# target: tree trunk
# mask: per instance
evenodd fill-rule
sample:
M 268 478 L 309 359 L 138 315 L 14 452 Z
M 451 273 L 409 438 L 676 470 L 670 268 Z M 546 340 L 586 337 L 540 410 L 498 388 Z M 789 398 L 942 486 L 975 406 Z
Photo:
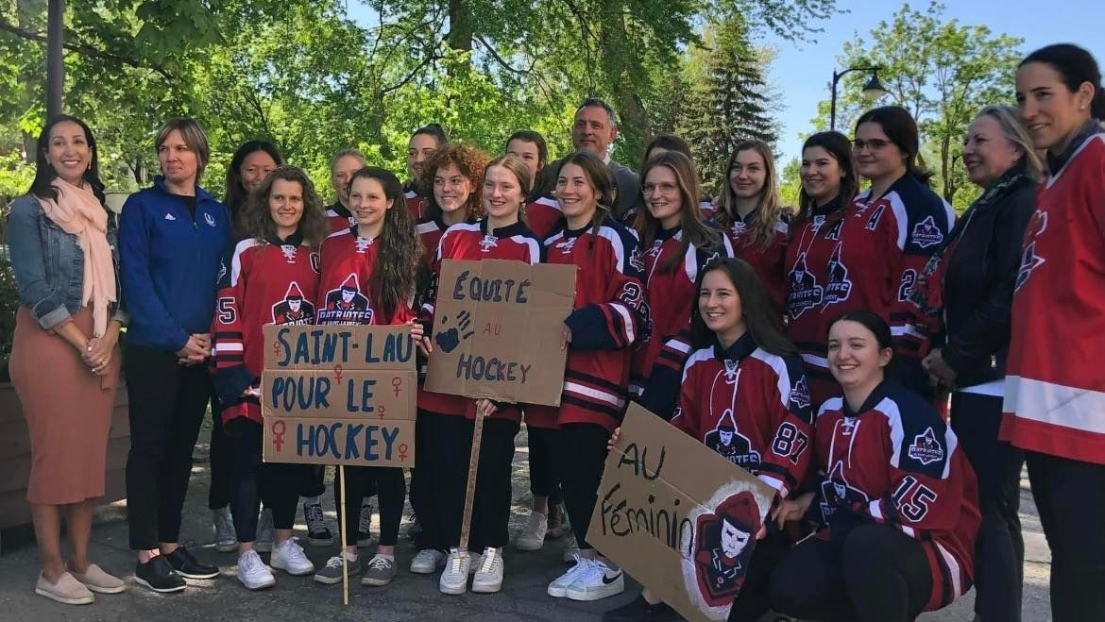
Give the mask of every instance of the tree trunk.
M 47 0 L 16 0 L 17 22 L 19 27 L 28 30 L 44 30 L 47 11 Z M 44 66 L 35 71 L 26 67 L 22 68 L 24 75 L 23 99 L 24 109 L 34 108 L 39 101 L 39 93 L 36 89 L 44 86 L 45 71 Z M 34 164 L 36 157 L 36 137 L 23 131 L 22 138 L 25 164 Z
M 473 43 L 473 31 L 469 6 L 466 0 L 449 0 L 448 6 L 450 30 L 446 38 L 447 45 L 454 50 L 472 51 Z

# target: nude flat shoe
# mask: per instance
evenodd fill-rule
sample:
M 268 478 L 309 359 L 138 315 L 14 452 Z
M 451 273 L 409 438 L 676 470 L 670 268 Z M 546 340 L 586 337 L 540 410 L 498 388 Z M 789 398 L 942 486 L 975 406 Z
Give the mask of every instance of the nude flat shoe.
M 91 591 L 68 572 L 61 574 L 56 584 L 52 583 L 41 574 L 36 585 L 35 593 L 60 603 L 72 605 L 82 605 L 94 603 L 95 597 Z
M 97 564 L 90 564 L 85 573 L 80 573 L 70 570 L 70 574 L 77 580 L 93 592 L 105 594 L 117 594 L 125 591 L 126 585 L 124 581 L 104 571 Z

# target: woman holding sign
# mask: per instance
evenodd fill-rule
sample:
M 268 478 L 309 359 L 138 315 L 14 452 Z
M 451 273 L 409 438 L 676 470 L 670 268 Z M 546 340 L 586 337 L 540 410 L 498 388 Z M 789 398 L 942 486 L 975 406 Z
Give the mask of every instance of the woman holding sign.
M 422 517 L 424 527 L 438 522 L 450 553 L 439 582 L 440 592 L 447 594 L 466 593 L 470 571 L 474 573 L 472 592 L 491 593 L 501 590 L 504 573 L 502 549 L 509 541 L 508 524 L 511 502 L 511 478 L 515 436 L 519 432 L 521 412 L 518 406 L 435 394 L 423 390 L 419 403 L 444 404 L 441 398 L 458 407 L 442 413 L 420 408 L 419 416 L 429 437 L 420 456 L 429 488 L 426 492 L 433 505 Z M 482 204 L 487 216 L 476 223 L 463 223 L 451 226 L 442 238 L 436 257 L 436 266 L 447 260 L 477 261 L 487 259 L 520 261 L 533 265 L 542 260 L 542 245 L 520 217 L 530 188 L 527 165 L 517 156 L 499 156 L 487 166 L 482 186 Z M 483 425 L 471 523 L 469 548 L 460 548 L 469 459 L 472 450 L 474 422 L 477 412 L 487 418 Z M 434 307 L 428 302 L 423 308 L 423 315 L 433 319 Z M 440 317 L 440 330 L 444 330 L 450 318 Z M 483 552 L 472 557 L 468 550 Z M 429 300 L 437 298 L 432 291 Z
M 317 325 L 386 325 L 409 324 L 415 341 L 421 341 L 422 325 L 414 322 L 414 307 L 419 271 L 424 265 L 424 249 L 414 229 L 414 219 L 404 205 L 402 186 L 395 174 L 377 167 L 366 167 L 354 173 L 350 183 L 350 207 L 357 219 L 357 227 L 330 234 L 320 248 L 321 273 L 317 301 Z M 381 518 L 380 541 L 376 554 L 368 564 L 361 585 L 382 586 L 389 584 L 397 573 L 394 555 L 406 494 L 406 486 L 402 469 L 379 467 L 344 467 L 345 479 L 344 512 L 339 511 L 339 521 L 345 521 L 343 555 L 332 557 L 314 577 L 318 583 L 335 584 L 342 581 L 344 556 L 349 572 L 356 575 L 362 568 L 357 547 L 357 529 L 364 495 L 370 481 L 376 480 Z M 343 507 L 340 485 L 335 485 L 336 506 Z
M 564 159 L 558 175 L 556 193 L 566 218 L 564 228 L 545 242 L 548 263 L 578 266 L 574 311 L 565 319 L 565 340 L 568 351 L 563 397 L 560 408 L 528 407 L 526 415 L 553 412 L 560 427 L 557 464 L 568 514 L 580 551 L 572 568 L 548 585 L 548 595 L 582 601 L 596 600 L 619 594 L 624 590 L 623 572 L 601 556 L 585 541 L 605 463 L 608 437 L 621 420 L 627 402 L 631 346 L 646 337 L 651 323 L 644 295 L 644 263 L 634 234 L 614 219 L 609 210 L 614 198 L 614 181 L 604 161 L 589 152 L 579 151 Z
M 810 440 L 813 433 L 807 381 L 797 347 L 789 342 L 767 291 L 752 266 L 740 259 L 719 259 L 708 264 L 697 279 L 697 309 L 692 318 L 691 339 L 693 349 L 684 366 L 678 406 L 672 424 L 776 490 L 775 508 L 806 479 L 811 461 Z M 729 576 L 739 591 L 728 618 L 731 622 L 755 622 L 770 609 L 767 589 L 772 570 L 792 546 L 782 529 L 763 529 L 754 536 L 758 539 L 745 572 L 740 573 L 740 557 L 717 559 L 718 580 Z M 646 589 L 639 599 L 604 615 L 605 622 L 641 622 L 678 619 L 674 612 Z
M 278 167 L 262 181 L 241 213 L 242 228 L 249 237 L 238 243 L 224 264 L 230 267 L 220 279 L 218 307 L 213 328 L 216 372 L 214 382 L 222 409 L 221 419 L 231 443 L 231 456 L 234 464 L 231 486 L 232 515 L 238 540 L 238 579 L 247 589 L 256 590 L 275 585 L 275 579 L 254 548 L 258 532 L 258 511 L 261 500 L 272 514 L 275 536 L 270 565 L 296 576 L 310 574 L 315 568 L 292 536 L 299 489 L 290 483 L 304 480 L 312 466 L 262 462 L 263 424 L 259 394 L 265 351 L 263 325 L 314 325 L 319 277 L 315 250 L 328 232 L 320 200 L 306 174 L 296 167 Z
M 975 476 L 954 434 L 930 404 L 891 378 L 886 371 L 894 356 L 891 328 L 875 312 L 852 310 L 829 325 L 828 362 L 832 373 L 843 389 L 843 396 L 827 399 L 817 415 L 814 450 L 820 475 L 820 487 L 784 504 L 775 516 L 777 522 L 800 518 L 811 509 L 822 526 L 815 536 L 801 543 L 780 564 L 771 581 L 771 598 L 774 610 L 804 619 L 870 622 L 908 622 L 923 612 L 943 608 L 972 586 L 974 544 L 980 522 Z

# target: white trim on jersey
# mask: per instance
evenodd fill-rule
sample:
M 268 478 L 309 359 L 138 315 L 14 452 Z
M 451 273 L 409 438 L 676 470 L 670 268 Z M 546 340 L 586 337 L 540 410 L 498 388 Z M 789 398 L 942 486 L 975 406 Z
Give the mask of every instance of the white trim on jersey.
M 705 361 L 711 360 L 714 356 L 712 347 L 709 347 L 696 350 L 689 356 L 684 365 L 681 383 L 682 384 L 686 382 L 690 369 L 696 364 Z
M 562 208 L 557 200 L 550 197 L 542 196 L 528 204 L 538 204 L 544 206 L 555 208 L 557 210 L 563 212 Z
M 948 552 L 946 548 L 937 541 L 933 541 L 943 560 L 949 572 L 953 593 L 952 599 L 954 600 L 963 594 L 962 586 L 963 588 L 962 571 L 958 562 L 954 556 Z
M 888 200 L 895 217 L 897 229 L 897 245 L 899 250 L 903 250 L 908 239 L 909 229 L 909 216 L 904 202 L 896 190 L 883 197 Z
M 214 350 L 216 356 L 229 353 L 240 353 L 244 351 L 244 345 L 238 341 L 233 342 L 219 341 L 221 342 L 216 342 Z
M 232 261 L 230 279 L 230 287 L 236 287 L 241 271 L 241 255 L 248 249 L 259 245 L 258 241 L 254 238 L 250 237 L 239 242 L 236 246 L 233 254 Z
M 512 242 L 525 245 L 529 247 L 529 260 L 530 265 L 536 265 L 540 263 L 541 255 L 541 244 L 535 237 L 531 237 L 519 235 L 514 235 L 505 239 Z
M 954 392 L 961 393 L 979 395 L 992 397 L 1003 398 L 1005 394 L 1005 378 L 977 385 L 967 387 L 957 388 Z
M 818 356 L 816 355 L 803 353 L 801 357 L 805 363 L 823 369 L 828 369 L 829 366 L 827 358 Z
M 633 343 L 636 338 L 634 323 L 631 313 L 622 303 L 613 302 L 608 305 L 622 317 L 625 328 L 625 333 L 628 343 Z
M 624 399 L 610 392 L 590 387 L 571 381 L 565 381 L 562 389 L 566 392 L 578 394 L 592 399 L 605 402 L 619 409 L 625 405 Z
M 1018 376 L 1006 376 L 1004 412 L 1013 414 L 1018 418 L 1055 426 L 1097 434 L 1105 434 L 1105 417 L 1101 416 L 1105 409 L 1105 392 L 1090 389 L 1076 388 Z
M 761 361 L 773 369 L 777 379 L 777 388 L 780 400 L 784 409 L 789 411 L 790 394 L 792 389 L 791 381 L 787 367 L 784 359 L 778 356 L 767 352 L 757 347 L 751 354 L 751 357 Z
M 896 468 L 900 469 L 899 460 L 904 439 L 904 427 L 902 423 L 900 411 L 897 404 L 893 399 L 885 397 L 873 409 L 882 413 L 887 417 L 891 428 L 892 454 L 890 464 Z M 940 479 L 948 479 L 954 455 L 958 445 L 958 440 L 950 426 L 945 426 L 943 438 L 944 444 L 944 467 Z
M 627 260 L 624 244 L 622 239 L 617 230 L 608 226 L 604 225 L 600 227 L 598 237 L 606 238 L 611 244 L 614 250 L 616 258 L 616 268 L 618 272 L 624 274 L 625 270 L 625 264 Z
M 437 223 L 433 221 L 426 222 L 420 223 L 416 225 L 416 233 L 419 235 L 423 235 L 440 229 Z

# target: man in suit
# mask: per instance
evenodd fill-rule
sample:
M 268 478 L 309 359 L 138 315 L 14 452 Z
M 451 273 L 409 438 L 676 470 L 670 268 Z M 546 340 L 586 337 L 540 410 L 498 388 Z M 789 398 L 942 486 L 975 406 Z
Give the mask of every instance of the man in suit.
M 616 116 L 612 107 L 602 100 L 595 98 L 589 98 L 580 105 L 575 114 L 572 129 L 572 137 L 573 147 L 577 150 L 587 150 L 604 159 L 614 177 L 617 188 L 617 196 L 613 206 L 614 216 L 620 220 L 633 206 L 638 194 L 640 181 L 638 174 L 610 158 L 609 151 L 617 136 Z M 559 170 L 560 160 L 553 163 L 553 170 Z

